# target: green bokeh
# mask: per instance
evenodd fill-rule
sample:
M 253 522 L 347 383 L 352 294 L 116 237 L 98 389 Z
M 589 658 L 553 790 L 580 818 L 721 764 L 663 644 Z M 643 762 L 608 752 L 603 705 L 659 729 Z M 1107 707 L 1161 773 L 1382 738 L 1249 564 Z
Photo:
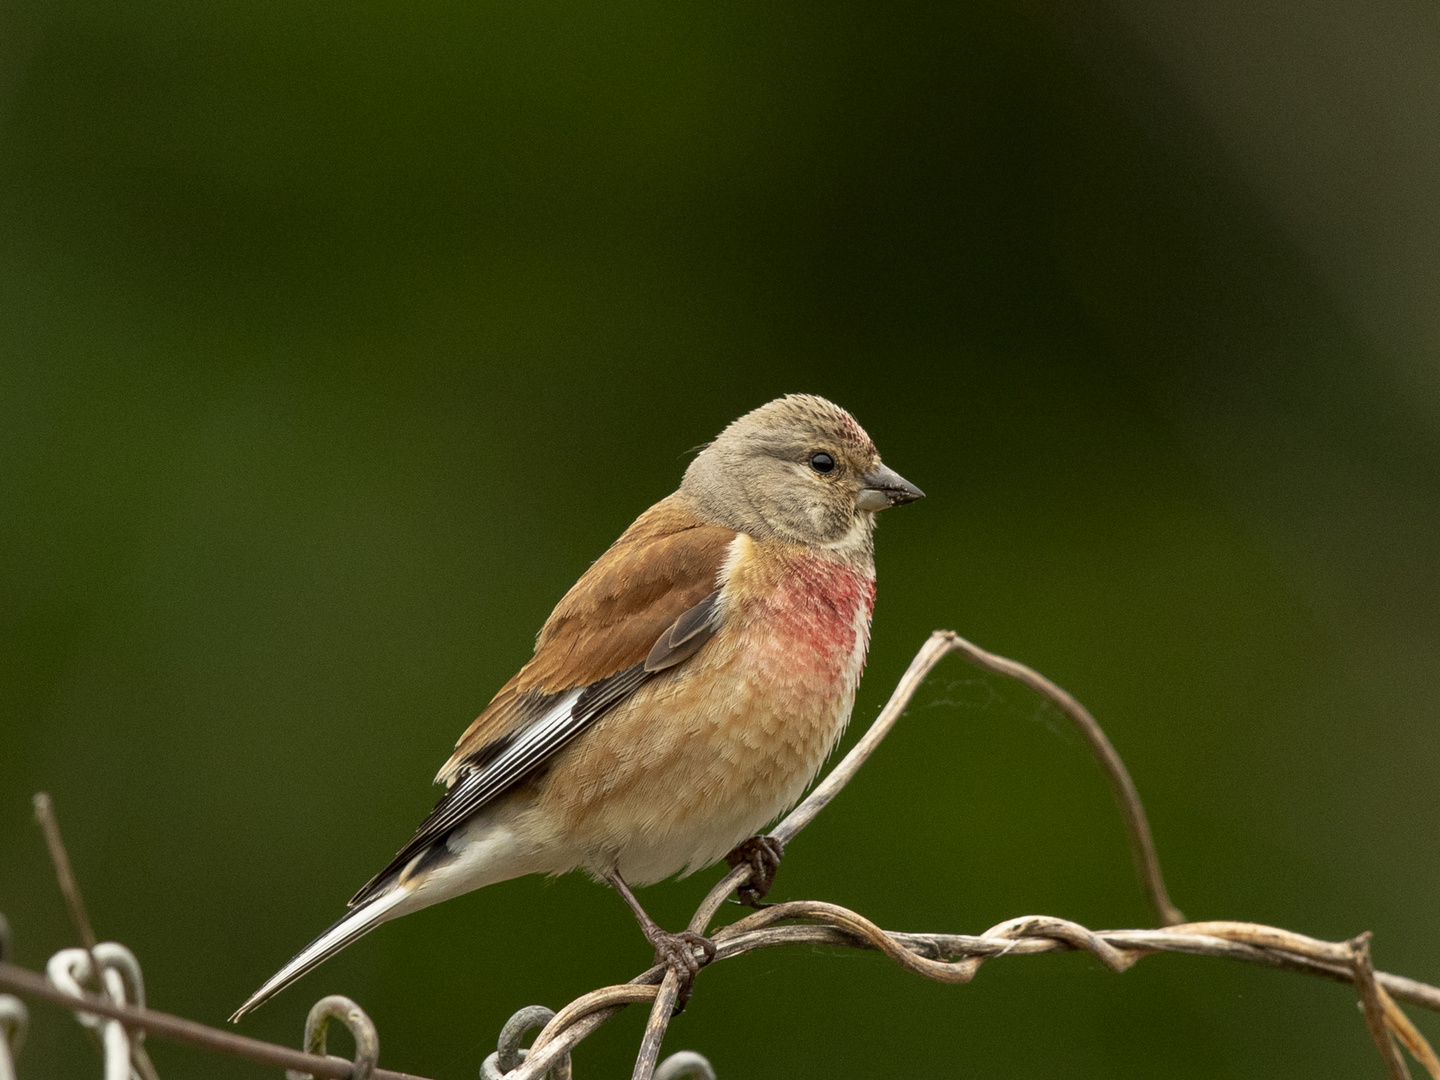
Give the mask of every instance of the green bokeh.
M 1440 981 L 1437 666 L 1440 458 L 1378 373 L 1382 366 L 1182 101 L 1112 26 L 1079 41 L 1039 10 L 986 5 L 327 5 L 19 2 L 0 12 L 0 898 L 28 967 L 73 940 L 28 810 L 31 791 L 52 791 L 98 931 L 137 951 L 156 1007 L 217 1024 L 389 858 L 437 794 L 428 782 L 460 731 L 520 663 L 551 604 L 639 511 L 674 487 L 691 448 L 736 415 L 785 391 L 821 392 L 849 407 L 928 500 L 884 517 L 872 658 L 854 715 L 867 724 L 928 631 L 942 625 L 1040 668 L 1089 703 L 1125 757 L 1146 800 L 1176 901 L 1193 917 L 1256 919 L 1331 938 L 1374 929 L 1379 966 Z M 1119 978 L 1078 955 L 995 962 L 968 988 L 923 983 L 870 954 L 762 953 L 709 970 L 667 1044 L 706 1052 L 724 1079 L 807 1076 L 1248 1077 L 1380 1074 L 1346 989 L 1208 959 L 1158 956 Z M 1104 927 L 1148 922 L 1112 802 L 1082 747 L 1034 697 L 949 660 L 872 763 L 790 850 L 776 895 L 834 899 L 897 929 L 977 932 L 1009 916 L 1045 912 Z M 349 993 L 378 1021 L 384 1065 L 442 1079 L 473 1076 L 509 1013 L 631 977 L 649 953 L 617 898 L 576 876 L 501 884 L 383 928 L 245 1022 L 246 1033 L 296 1045 L 306 1008 L 324 992 Z M 98 1076 L 99 1064 L 70 1017 L 38 1005 L 22 1078 Z M 579 1078 L 628 1075 L 643 1018 L 632 1009 L 578 1052 Z M 165 1078 L 262 1076 L 258 1067 L 154 1043 Z M 642 894 L 662 924 L 681 924 L 717 871 Z M 1096 48 L 1130 73 L 1130 94 L 1097 73 Z

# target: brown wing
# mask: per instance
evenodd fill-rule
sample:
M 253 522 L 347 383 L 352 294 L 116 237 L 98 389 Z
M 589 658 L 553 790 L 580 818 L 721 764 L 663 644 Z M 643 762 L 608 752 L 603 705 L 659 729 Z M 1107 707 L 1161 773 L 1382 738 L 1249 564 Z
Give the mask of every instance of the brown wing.
M 673 495 L 645 512 L 589 569 L 562 599 L 540 631 L 534 656 L 496 695 L 484 712 L 467 729 L 436 779 L 451 785 L 466 766 L 484 761 L 489 751 L 535 718 L 552 696 L 592 685 L 644 662 L 661 648 L 660 639 L 684 615 L 713 594 L 735 531 L 702 521 L 675 503 Z M 703 644 L 704 637 L 677 626 L 668 666 L 678 663 Z M 652 671 L 660 669 L 654 660 L 646 666 Z
M 716 628 L 719 575 L 734 532 L 701 521 L 665 501 L 647 511 L 587 572 L 559 604 L 540 633 L 534 657 L 499 693 L 463 736 L 439 776 L 449 788 L 396 857 L 354 896 L 350 906 L 365 902 L 416 859 L 427 858 L 454 828 L 527 776 L 655 674 L 688 660 L 709 638 Z

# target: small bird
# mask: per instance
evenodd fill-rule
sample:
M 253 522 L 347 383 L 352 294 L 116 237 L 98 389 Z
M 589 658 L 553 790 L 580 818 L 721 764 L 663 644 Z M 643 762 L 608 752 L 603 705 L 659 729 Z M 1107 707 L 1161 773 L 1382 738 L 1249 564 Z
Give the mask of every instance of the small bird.
M 468 728 L 436 778 L 449 789 L 393 860 L 353 896 L 347 913 L 279 970 L 230 1017 L 233 1022 L 383 922 L 490 884 L 533 873 L 556 875 L 579 868 L 614 887 L 634 913 L 658 960 L 678 971 L 684 1002 L 698 966 L 714 957 L 714 945 L 697 933 L 666 933 L 648 916 L 630 889 L 708 867 L 723 858 L 754 868 L 740 901 L 759 905 L 784 851 L 777 840 L 756 833 L 799 800 L 846 727 L 866 657 L 875 593 L 873 533 L 877 511 L 921 498 L 924 493 L 883 464 L 870 438 L 847 411 L 817 395 L 787 395 L 736 419 L 694 457 L 678 490 L 644 512 L 563 597 L 539 632 L 534 654 Z

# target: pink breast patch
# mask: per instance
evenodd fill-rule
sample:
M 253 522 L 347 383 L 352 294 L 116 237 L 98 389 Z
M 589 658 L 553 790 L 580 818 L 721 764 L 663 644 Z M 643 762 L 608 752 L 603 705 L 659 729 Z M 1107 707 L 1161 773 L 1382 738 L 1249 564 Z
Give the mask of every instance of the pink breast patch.
M 805 667 L 839 678 L 856 651 L 857 635 L 867 631 L 875 600 L 875 581 L 839 563 L 813 556 L 786 560 L 786 565 L 766 605 L 776 633 L 795 667 Z

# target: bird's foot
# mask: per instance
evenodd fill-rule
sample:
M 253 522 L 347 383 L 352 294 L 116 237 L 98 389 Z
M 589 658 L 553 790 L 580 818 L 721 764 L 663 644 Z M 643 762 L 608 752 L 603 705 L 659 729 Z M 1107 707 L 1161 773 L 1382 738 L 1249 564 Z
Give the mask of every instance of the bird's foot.
M 768 906 L 761 902 L 771 889 L 777 869 L 784 855 L 784 845 L 778 838 L 771 836 L 754 836 L 735 847 L 725 858 L 731 868 L 747 864 L 752 870 L 750 882 L 738 888 L 736 894 L 740 903 L 759 909 Z
M 666 966 L 675 971 L 679 980 L 678 992 L 672 1016 L 683 1012 L 691 996 L 695 977 L 700 968 L 714 960 L 716 956 L 716 947 L 710 939 L 692 931 L 669 933 L 656 928 L 653 932 L 647 932 L 647 938 L 655 949 L 655 962 Z M 701 951 L 702 956 L 696 957 L 696 949 Z

